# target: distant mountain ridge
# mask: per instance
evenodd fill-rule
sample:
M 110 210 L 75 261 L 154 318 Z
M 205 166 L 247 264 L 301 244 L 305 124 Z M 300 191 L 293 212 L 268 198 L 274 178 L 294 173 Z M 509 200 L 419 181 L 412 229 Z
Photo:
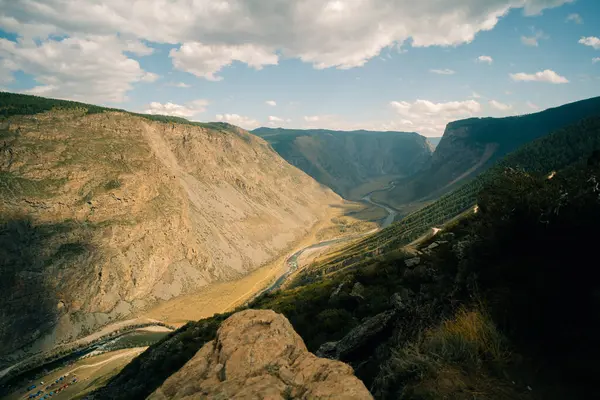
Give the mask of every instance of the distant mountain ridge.
M 420 172 L 409 178 L 397 181 L 394 191 L 376 194 L 381 200 L 397 206 L 419 200 L 433 199 L 447 192 L 466 179 L 470 179 L 491 166 L 500 158 L 524 144 L 584 118 L 600 114 L 600 96 L 526 115 L 498 118 L 473 118 L 451 122 L 447 125 L 444 135 L 428 163 Z
M 375 131 L 360 130 L 356 131 L 339 131 L 319 129 L 304 130 L 262 127 L 255 129 L 252 133 L 268 141 L 274 149 L 286 160 L 344 197 L 357 200 L 368 191 L 385 187 L 392 178 L 409 176 L 417 172 L 429 162 L 432 152 L 431 146 L 424 137 L 415 132 Z

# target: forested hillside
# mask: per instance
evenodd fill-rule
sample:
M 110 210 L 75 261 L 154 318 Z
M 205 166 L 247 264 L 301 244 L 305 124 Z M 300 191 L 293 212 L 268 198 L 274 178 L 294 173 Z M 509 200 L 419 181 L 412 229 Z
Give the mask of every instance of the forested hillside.
M 533 114 L 502 118 L 473 118 L 449 123 L 442 139 L 432 156 L 430 163 L 421 171 L 412 177 L 397 181 L 395 189 L 390 192 L 376 194 L 373 198 L 395 206 L 399 206 L 413 201 L 434 199 L 472 178 L 493 165 L 506 154 L 525 144 L 584 118 L 600 114 L 600 97 L 597 97 L 572 103 Z
M 425 138 L 416 133 L 406 132 L 346 131 L 336 131 L 316 129 L 306 130 L 259 128 L 251 132 L 268 141 L 279 154 L 291 164 L 301 169 L 321 183 L 331 188 L 343 197 L 356 200 L 370 191 L 386 187 L 390 181 L 402 177 L 410 176 L 420 170 L 429 160 L 432 150 Z

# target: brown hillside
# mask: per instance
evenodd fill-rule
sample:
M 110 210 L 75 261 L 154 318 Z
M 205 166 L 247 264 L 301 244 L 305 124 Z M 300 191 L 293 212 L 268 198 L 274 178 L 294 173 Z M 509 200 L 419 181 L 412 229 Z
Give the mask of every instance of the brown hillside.
M 338 196 L 280 158 L 263 140 L 235 127 L 225 129 L 154 122 L 124 113 L 115 112 L 87 115 L 82 111 L 54 111 L 43 114 L 11 117 L 0 128 L 0 252 L 2 296 L 0 303 L 0 355 L 6 355 L 29 343 L 42 348 L 72 338 L 159 301 L 174 297 L 215 281 L 236 278 L 275 258 L 303 236 L 327 213 L 328 205 L 341 202 Z

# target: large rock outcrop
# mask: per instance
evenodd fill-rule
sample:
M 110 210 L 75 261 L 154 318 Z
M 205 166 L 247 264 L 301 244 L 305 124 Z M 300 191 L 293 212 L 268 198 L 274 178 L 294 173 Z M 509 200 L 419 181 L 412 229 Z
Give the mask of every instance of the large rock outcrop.
M 354 376 L 352 368 L 342 362 L 319 358 L 308 351 L 302 340 L 285 317 L 270 310 L 245 310 L 230 317 L 220 326 L 216 339 L 208 343 L 182 368 L 168 379 L 148 399 L 153 400 L 180 399 L 270 399 L 371 399 L 371 396 L 362 382 Z
M 25 345 L 36 344 L 27 351 L 44 350 L 58 343 L 72 339 L 156 302 L 184 294 L 214 281 L 235 279 L 276 258 L 309 232 L 312 226 L 327 215 L 329 206 L 342 202 L 338 196 L 283 160 L 265 141 L 239 128 L 225 124 L 180 124 L 157 122 L 122 112 L 87 113 L 83 110 L 62 110 L 27 116 L 11 116 L 0 125 L 0 355 L 0 367 L 4 356 Z

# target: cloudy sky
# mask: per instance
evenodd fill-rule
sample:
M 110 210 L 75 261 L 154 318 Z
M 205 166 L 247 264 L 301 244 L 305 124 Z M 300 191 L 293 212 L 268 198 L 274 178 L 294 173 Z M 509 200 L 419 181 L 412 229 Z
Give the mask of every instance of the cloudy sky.
M 441 136 L 447 122 L 471 116 L 501 116 L 527 113 L 600 94 L 600 0 L 585 0 L 177 0 L 0 0 L 0 89 L 101 104 L 141 112 L 176 115 L 199 121 L 225 121 L 250 129 L 263 125 L 301 128 L 364 129 L 416 131 L 427 136 Z

